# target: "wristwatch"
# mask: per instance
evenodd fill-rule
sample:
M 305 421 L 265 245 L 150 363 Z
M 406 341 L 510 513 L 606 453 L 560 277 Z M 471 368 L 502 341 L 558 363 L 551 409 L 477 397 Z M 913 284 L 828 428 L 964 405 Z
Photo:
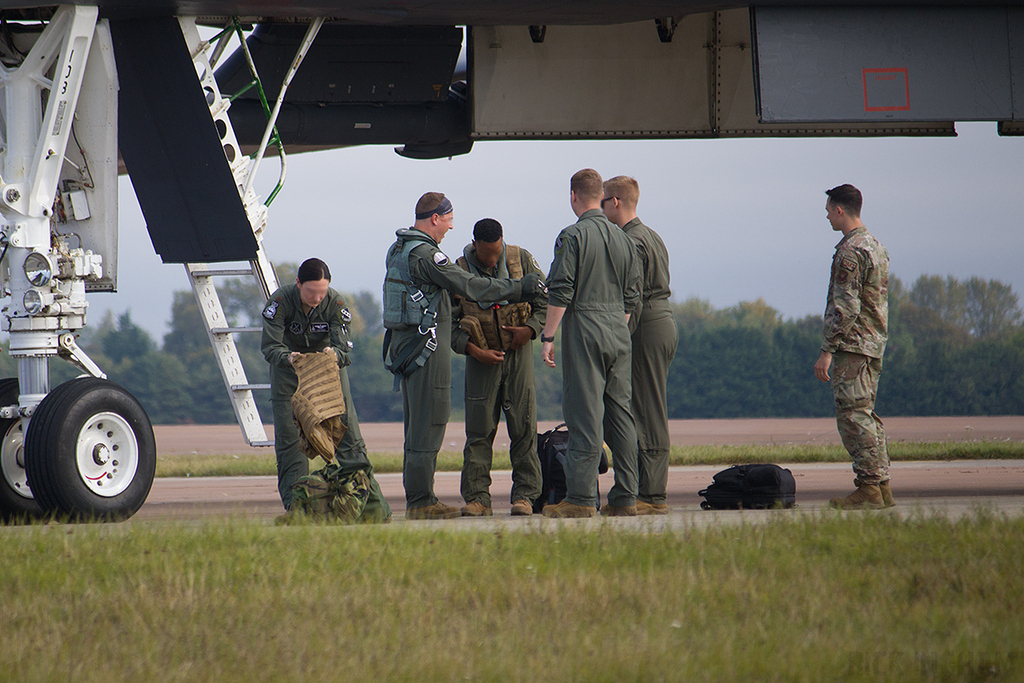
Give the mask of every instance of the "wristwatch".
M 543 332 L 540 337 L 541 342 L 544 343 L 550 343 L 554 342 L 555 338 L 556 337 L 552 336 L 548 337 L 543 335 Z

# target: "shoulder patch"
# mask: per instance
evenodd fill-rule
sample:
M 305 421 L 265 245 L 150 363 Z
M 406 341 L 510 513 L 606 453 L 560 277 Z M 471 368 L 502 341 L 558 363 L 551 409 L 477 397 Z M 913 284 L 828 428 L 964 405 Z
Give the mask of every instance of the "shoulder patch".
M 534 267 L 539 271 L 540 271 L 540 266 L 536 258 L 531 255 L 531 260 Z
M 447 266 L 450 262 L 448 256 L 441 251 L 436 251 L 433 255 L 433 261 L 437 266 L 442 267 Z
M 352 321 L 352 315 L 348 308 L 342 308 L 340 311 L 340 317 L 343 322 L 348 323 Z
M 563 245 L 563 238 L 560 236 L 556 238 L 555 245 L 555 249 L 556 251 L 561 249 Z
M 853 272 L 857 270 L 857 264 L 855 260 L 848 258 L 843 257 L 840 264 L 842 268 L 848 271 Z
M 269 320 L 274 320 L 280 303 L 277 299 L 267 304 L 262 313 L 263 317 Z

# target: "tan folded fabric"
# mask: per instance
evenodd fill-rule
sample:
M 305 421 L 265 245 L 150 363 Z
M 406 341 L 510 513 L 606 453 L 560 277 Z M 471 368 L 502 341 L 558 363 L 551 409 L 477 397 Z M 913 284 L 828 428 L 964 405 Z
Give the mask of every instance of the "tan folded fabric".
M 291 400 L 294 419 L 300 431 L 300 449 L 311 459 L 321 456 L 328 462 L 333 461 L 335 450 L 348 428 L 339 417 L 347 412 L 339 374 L 337 356 L 334 350 L 329 348 L 322 353 L 301 354 L 293 363 L 298 379 L 298 387 Z

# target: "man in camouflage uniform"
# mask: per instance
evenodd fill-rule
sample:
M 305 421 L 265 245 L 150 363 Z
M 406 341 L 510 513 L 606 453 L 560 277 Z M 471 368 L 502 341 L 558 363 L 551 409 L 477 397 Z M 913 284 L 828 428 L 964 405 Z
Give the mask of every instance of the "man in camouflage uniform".
M 452 349 L 467 356 L 465 373 L 466 435 L 461 491 L 467 505 L 460 509 L 464 516 L 490 516 L 492 512 L 490 492 L 493 443 L 503 411 L 510 440 L 510 459 L 512 467 L 511 515 L 532 516 L 532 504 L 541 494 L 542 479 L 540 463 L 536 449 L 537 427 L 533 357 L 531 342 L 543 329 L 547 304 L 544 296 L 529 303 L 455 300 L 452 319 Z M 515 278 L 530 273 L 542 274 L 533 256 L 524 248 L 504 244 L 502 225 L 494 219 L 484 219 L 475 224 L 472 244 L 466 246 L 457 264 L 471 274 L 482 277 Z
M 822 381 L 830 381 L 829 366 L 834 371 L 831 380 L 835 401 L 838 428 L 844 444 L 853 459 L 856 491 L 844 498 L 829 501 L 833 507 L 848 509 L 878 509 L 895 505 L 890 488 L 889 461 L 883 423 L 873 410 L 887 337 L 887 310 L 889 255 L 884 246 L 866 230 L 860 218 L 862 195 L 854 186 L 845 184 L 827 191 L 826 213 L 833 230 L 842 232 L 844 236 L 837 246 L 832 265 L 827 305 L 824 317 L 824 341 L 821 354 L 814 366 L 815 376 Z
M 668 514 L 666 500 L 670 445 L 667 408 L 667 377 L 678 343 L 678 330 L 669 299 L 670 293 L 669 255 L 664 243 L 658 234 L 640 221 L 636 212 L 639 196 L 639 185 L 632 177 L 618 176 L 604 182 L 604 197 L 601 202 L 604 214 L 635 242 L 643 271 L 641 302 L 630 317 L 632 396 L 631 404 L 639 441 L 639 482 L 637 508 L 640 515 Z
M 561 503 L 544 507 L 543 515 L 557 518 L 590 517 L 596 513 L 598 467 L 605 440 L 612 451 L 615 481 L 601 514 L 629 516 L 637 515 L 637 433 L 631 410 L 631 348 L 628 321 L 641 296 L 641 264 L 632 240 L 601 213 L 602 179 L 594 169 L 583 169 L 572 176 L 570 187 L 570 204 L 579 221 L 561 231 L 555 243 L 554 258 L 549 274 L 548 316 L 542 336 L 542 358 L 547 366 L 554 368 L 554 336 L 564 316 L 565 325 L 562 345 L 563 375 L 563 417 L 570 431 L 565 472 L 568 493 Z
M 364 470 L 370 482 L 370 495 L 359 521 L 387 522 L 391 516 L 391 511 L 374 477 L 360 429 L 346 368 L 351 363 L 348 327 L 352 317 L 341 296 L 329 286 L 331 275 L 326 263 L 314 257 L 300 264 L 295 284 L 283 286 L 273 293 L 262 311 L 263 327 L 261 349 L 270 367 L 279 491 L 285 510 L 289 509 L 292 501 L 292 485 L 309 473 L 309 459 L 301 449 L 298 429 L 293 419 L 291 399 L 298 386 L 298 378 L 292 363 L 298 354 L 318 353 L 330 347 L 337 354 L 341 384 L 347 410 L 341 417 L 347 429 L 335 452 L 335 461 L 344 473 Z
M 435 328 L 436 346 L 419 365 L 409 365 L 410 373 L 396 372 L 403 396 L 405 435 L 403 477 L 409 519 L 450 519 L 461 515 L 459 508 L 442 503 L 434 496 L 433 485 L 437 454 L 442 444 L 450 412 L 451 372 L 451 293 L 475 301 L 529 301 L 543 293 L 543 283 L 539 274 L 529 274 L 518 280 L 474 276 L 457 266 L 438 246 L 453 224 L 453 206 L 442 193 L 431 192 L 423 195 L 416 205 L 416 220 L 412 228 L 396 231 L 397 241 L 389 250 L 389 262 L 403 252 L 408 240 L 418 242 L 408 253 L 407 271 L 412 281 L 397 283 L 388 275 L 385 282 L 385 320 L 389 318 L 388 307 L 395 304 L 389 293 L 389 285 L 411 286 L 432 300 L 438 289 L 443 290 L 436 298 L 436 310 L 431 311 Z M 395 372 L 407 350 L 421 343 L 427 330 L 421 325 L 411 324 L 390 328 L 391 336 L 387 359 Z

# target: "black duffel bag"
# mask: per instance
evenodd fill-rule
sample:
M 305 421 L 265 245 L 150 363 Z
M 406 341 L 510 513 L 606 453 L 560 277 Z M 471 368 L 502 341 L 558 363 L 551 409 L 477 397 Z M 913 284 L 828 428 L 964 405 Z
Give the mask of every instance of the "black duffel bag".
M 541 514 L 545 505 L 556 505 L 567 496 L 567 487 L 564 468 L 568 448 L 569 432 L 564 422 L 537 436 L 537 448 L 542 474 L 542 493 L 533 504 L 534 514 Z M 606 454 L 602 451 L 598 471 L 600 475 L 606 473 L 610 467 Z M 600 499 L 599 485 L 596 496 Z
M 773 464 L 749 464 L 733 466 L 714 475 L 712 484 L 698 493 L 706 499 L 700 503 L 703 509 L 761 509 L 778 507 L 789 508 L 795 506 L 795 479 L 790 471 Z

